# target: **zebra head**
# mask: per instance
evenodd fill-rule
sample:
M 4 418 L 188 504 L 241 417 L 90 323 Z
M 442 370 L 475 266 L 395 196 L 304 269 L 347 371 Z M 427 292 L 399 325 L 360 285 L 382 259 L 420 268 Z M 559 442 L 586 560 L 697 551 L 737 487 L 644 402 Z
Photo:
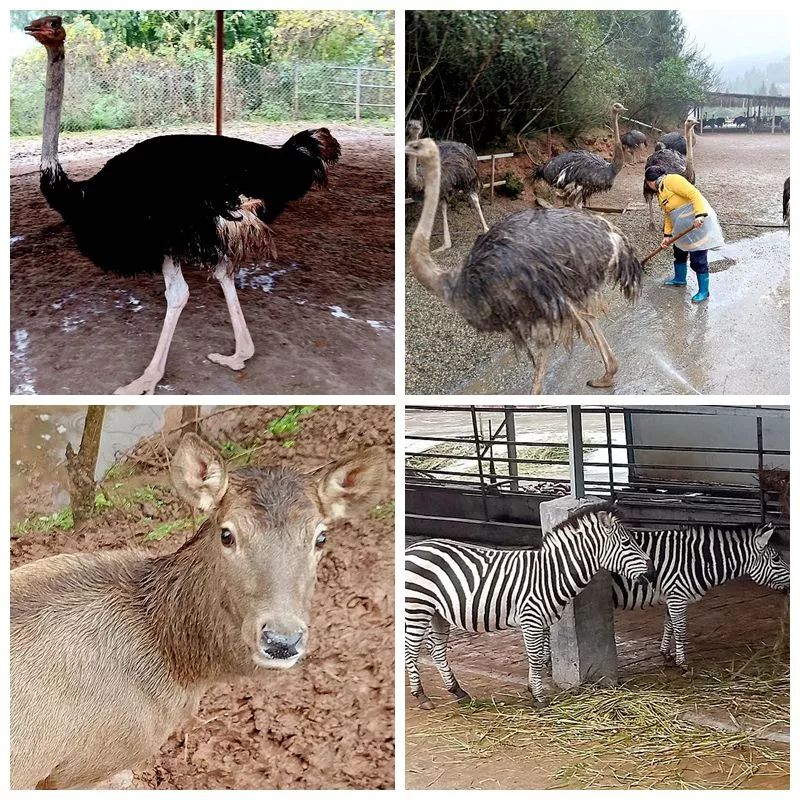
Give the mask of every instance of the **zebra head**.
M 772 523 L 757 527 L 752 539 L 751 553 L 747 567 L 747 574 L 757 583 L 772 589 L 788 592 L 789 588 L 789 568 L 777 549 L 769 543 L 774 531 Z
M 599 565 L 605 569 L 640 584 L 652 583 L 655 577 L 653 562 L 634 540 L 620 520 L 613 512 L 599 511 L 596 516 L 602 533 L 600 540 Z

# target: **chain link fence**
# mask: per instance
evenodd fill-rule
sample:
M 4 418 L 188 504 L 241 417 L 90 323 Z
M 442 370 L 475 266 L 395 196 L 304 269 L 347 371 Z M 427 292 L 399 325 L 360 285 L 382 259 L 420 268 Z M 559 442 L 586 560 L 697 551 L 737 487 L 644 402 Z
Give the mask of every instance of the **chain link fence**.
M 378 66 L 291 62 L 260 65 L 229 57 L 223 66 L 224 118 L 229 121 L 266 120 L 280 122 L 298 120 L 347 121 L 394 120 L 394 69 Z M 212 123 L 214 111 L 214 62 L 205 60 L 185 65 L 148 60 L 139 62 L 120 62 L 104 65 L 68 65 L 61 128 L 74 131 L 127 128 L 184 126 L 193 123 Z M 26 65 L 13 68 L 11 91 L 11 135 L 40 135 L 44 98 L 44 65 Z

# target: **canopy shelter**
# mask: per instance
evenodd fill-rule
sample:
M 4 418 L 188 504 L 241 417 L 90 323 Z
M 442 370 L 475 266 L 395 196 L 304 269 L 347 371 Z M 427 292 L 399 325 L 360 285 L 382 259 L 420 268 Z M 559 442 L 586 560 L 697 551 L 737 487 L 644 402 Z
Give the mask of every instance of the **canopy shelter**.
M 711 92 L 706 95 L 703 103 L 694 107 L 693 112 L 698 122 L 701 134 L 706 128 L 715 129 L 765 131 L 788 130 L 790 96 L 777 96 L 750 94 L 731 92 Z M 730 114 L 721 114 L 720 109 L 734 113 Z M 724 120 L 721 125 L 718 120 Z

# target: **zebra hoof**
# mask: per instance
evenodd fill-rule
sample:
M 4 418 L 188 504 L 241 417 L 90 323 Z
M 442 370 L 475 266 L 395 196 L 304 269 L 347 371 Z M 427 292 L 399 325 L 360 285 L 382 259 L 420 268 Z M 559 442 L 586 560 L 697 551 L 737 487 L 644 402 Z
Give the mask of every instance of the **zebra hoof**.
M 532 703 L 535 708 L 544 708 L 549 706 L 549 700 L 545 697 L 538 698 L 533 696 Z
M 667 652 L 661 651 L 661 654 L 665 665 L 672 665 L 674 662 L 674 657 L 671 652 Z
M 685 677 L 690 677 L 692 673 L 691 667 L 686 663 L 676 664 L 681 673 Z
M 415 695 L 418 700 L 419 708 L 423 710 L 433 710 L 434 706 L 430 699 L 423 693 Z
M 453 694 L 458 701 L 464 701 L 468 702 L 471 701 L 471 696 L 458 685 L 455 686 L 455 687 L 449 690 L 451 694 Z

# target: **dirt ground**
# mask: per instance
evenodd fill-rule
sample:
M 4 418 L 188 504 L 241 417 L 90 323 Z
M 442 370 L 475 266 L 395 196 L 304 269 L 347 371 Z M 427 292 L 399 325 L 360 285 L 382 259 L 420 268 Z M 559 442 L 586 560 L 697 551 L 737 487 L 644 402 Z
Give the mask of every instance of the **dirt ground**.
M 210 273 L 192 267 L 184 270 L 191 294 L 177 329 L 159 394 L 195 394 L 392 393 L 394 382 L 394 137 L 380 130 L 334 125 L 332 131 L 342 144 L 342 160 L 331 170 L 328 190 L 314 189 L 306 198 L 290 205 L 272 227 L 279 259 L 243 266 L 236 280 L 241 304 L 257 350 L 243 371 L 235 372 L 207 361 L 207 353 L 233 351 L 233 335 L 222 292 Z M 44 202 L 38 187 L 38 141 L 11 140 L 11 391 L 18 394 L 107 394 L 141 374 L 155 349 L 165 309 L 163 280 L 158 275 L 126 278 L 104 273 L 79 253 L 68 227 Z M 62 162 L 70 175 L 81 180 L 94 174 L 111 156 L 160 131 L 66 134 L 61 141 Z M 314 124 L 292 126 L 232 125 L 225 133 L 279 146 L 292 132 Z
M 329 532 L 329 545 L 320 563 L 311 629 L 313 647 L 306 661 L 291 671 L 214 688 L 202 699 L 197 722 L 174 734 L 151 761 L 135 771 L 131 788 L 188 789 L 299 788 L 391 788 L 394 784 L 394 515 L 388 502 L 393 495 L 389 485 L 382 511 L 356 523 L 339 523 Z M 137 451 L 137 474 L 107 482 L 110 497 L 130 500 L 97 513 L 80 531 L 30 533 L 11 539 L 12 567 L 59 553 L 142 546 L 156 554 L 174 550 L 185 540 L 181 532 L 154 543 L 143 538 L 159 522 L 186 517 L 187 511 L 172 490 L 158 458 L 146 446 Z M 311 468 L 369 444 L 394 448 L 394 411 L 388 407 L 322 407 L 304 420 L 291 448 L 263 433 L 268 422 L 280 416 L 286 408 L 241 408 L 203 422 L 202 434 L 212 442 L 263 443 L 251 463 Z M 130 491 L 145 484 L 155 490 L 157 499 L 131 501 Z
M 737 788 L 788 788 L 788 652 L 781 651 L 777 666 L 787 674 L 785 691 L 772 697 L 783 719 L 750 721 L 753 728 L 765 728 L 756 736 L 732 748 L 721 747 L 712 759 L 677 750 L 639 771 L 630 765 L 621 767 L 626 747 L 609 722 L 606 743 L 582 751 L 579 735 L 570 749 L 538 740 L 534 749 L 516 740 L 510 726 L 521 721 L 523 726 L 536 725 L 536 711 L 530 710 L 526 691 L 527 663 L 519 631 L 507 631 L 490 634 L 454 633 L 451 637 L 450 662 L 463 687 L 483 705 L 471 717 L 469 707 L 460 706 L 446 693 L 436 670 L 428 663 L 422 670 L 425 689 L 437 707 L 432 711 L 421 711 L 408 691 L 406 702 L 406 784 L 408 789 L 525 788 L 582 788 L 590 784 L 597 788 L 677 788 L 676 779 L 705 788 L 731 788 L 732 776 L 742 776 Z M 689 607 L 687 652 L 693 675 L 684 679 L 677 670 L 664 667 L 658 651 L 663 621 L 663 607 L 615 613 L 620 678 L 633 694 L 638 688 L 676 694 L 694 688 L 707 691 L 708 708 L 694 699 L 687 702 L 681 716 L 702 728 L 709 722 L 726 726 L 747 719 L 748 691 L 721 707 L 715 700 L 715 681 L 740 669 L 746 674 L 754 652 L 771 651 L 783 634 L 788 612 L 787 598 L 746 581 L 738 581 L 713 590 L 699 603 Z M 492 721 L 491 702 L 508 709 L 507 723 Z M 602 768 L 608 764 L 608 772 L 598 782 L 590 770 Z M 768 750 L 758 753 L 749 745 L 756 740 Z M 551 695 L 558 691 L 552 683 L 548 684 Z M 554 698 L 552 709 L 556 711 L 560 699 Z
M 689 302 L 696 283 L 690 271 L 688 290 L 668 289 L 659 285 L 672 271 L 671 253 L 657 256 L 648 266 L 641 299 L 629 306 L 618 292 L 608 289 L 609 313 L 601 324 L 621 364 L 615 388 L 602 390 L 586 387 L 586 380 L 602 373 L 600 357 L 579 341 L 571 353 L 556 348 L 544 384 L 544 393 L 693 394 L 769 394 L 789 392 L 789 231 L 741 227 L 735 223 L 782 223 L 782 185 L 789 172 L 789 137 L 782 134 L 707 134 L 697 138 L 695 153 L 698 186 L 718 213 L 727 244 L 711 259 L 711 301 L 697 306 Z M 529 393 L 532 370 L 526 358 L 516 356 L 504 336 L 478 334 L 406 275 L 406 388 L 413 394 L 496 393 Z M 593 196 L 592 206 L 630 208 L 626 214 L 608 214 L 608 218 L 623 230 L 642 257 L 657 247 L 661 238 L 647 228 L 649 219 L 642 197 L 643 164 L 625 165 L 609 192 Z M 443 268 L 451 269 L 461 264 L 480 230 L 476 216 L 467 202 L 457 202 L 449 216 L 454 248 L 434 257 Z M 533 203 L 533 190 L 527 182 L 524 193 L 514 202 L 497 194 L 492 206 L 486 189 L 481 198 L 488 225 Z M 509 170 L 524 178 L 531 170 L 531 162 L 524 156 L 498 162 L 498 180 Z M 418 204 L 407 206 L 407 244 L 419 215 Z M 584 145 L 610 157 L 609 143 L 592 139 Z M 437 215 L 432 246 L 441 242 L 441 218 Z M 533 147 L 537 164 L 547 158 Z M 568 147 L 561 141 L 558 152 Z

